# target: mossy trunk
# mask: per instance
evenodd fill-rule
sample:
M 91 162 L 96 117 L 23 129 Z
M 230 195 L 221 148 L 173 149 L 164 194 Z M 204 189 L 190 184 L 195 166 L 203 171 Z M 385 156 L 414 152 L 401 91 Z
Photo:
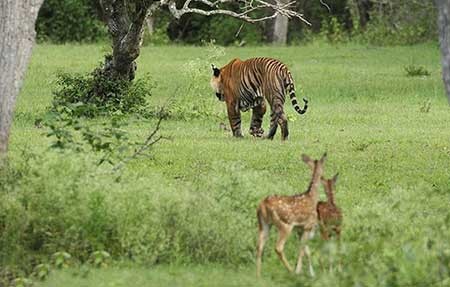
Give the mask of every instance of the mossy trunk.
M 98 6 L 101 17 L 108 27 L 109 32 L 112 38 L 112 57 L 106 57 L 105 62 L 104 71 L 105 75 L 114 79 L 128 80 L 131 81 L 135 78 L 136 64 L 135 60 L 137 59 L 140 53 L 140 47 L 145 21 L 149 7 L 152 1 L 135 1 L 113 0 L 98 0 Z

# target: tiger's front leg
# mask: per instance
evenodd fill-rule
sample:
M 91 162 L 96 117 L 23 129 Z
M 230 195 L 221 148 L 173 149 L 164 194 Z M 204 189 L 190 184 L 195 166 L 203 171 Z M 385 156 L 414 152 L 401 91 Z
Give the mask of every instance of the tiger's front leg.
M 228 103 L 227 101 L 227 107 L 228 117 L 230 122 L 230 126 L 232 130 L 234 138 L 235 137 L 243 137 L 241 129 L 241 118 L 240 111 L 236 103 Z
M 266 111 L 266 106 L 264 100 L 261 104 L 253 108 L 251 123 L 250 128 L 250 134 L 256 137 L 262 137 L 264 133 L 264 131 L 261 126 L 262 126 L 263 118 Z

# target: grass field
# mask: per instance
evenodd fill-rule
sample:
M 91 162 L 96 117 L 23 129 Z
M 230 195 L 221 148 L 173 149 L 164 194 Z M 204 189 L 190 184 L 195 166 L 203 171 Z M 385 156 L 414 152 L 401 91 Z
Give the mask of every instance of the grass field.
M 11 139 L 10 156 L 17 170 L 25 170 L 11 189 L 0 194 L 0 216 L 6 223 L 0 236 L 0 265 L 20 266 L 24 258 L 38 258 L 43 262 L 52 262 L 51 255 L 58 251 L 70 252 L 74 262 L 86 261 L 94 250 L 106 250 L 112 255 L 114 268 L 80 270 L 76 267 L 54 272 L 40 286 L 129 286 L 129 282 L 143 286 L 450 286 L 450 113 L 441 82 L 438 45 L 381 48 L 355 45 L 312 45 L 282 48 L 268 47 L 228 48 L 214 52 L 208 47 L 144 47 L 138 62 L 138 77 L 150 76 L 155 85 L 150 101 L 154 106 L 162 104 L 170 97 L 182 104 L 204 107 L 210 112 L 204 116 L 175 117 L 163 122 L 161 134 L 169 138 L 154 147 L 151 158 L 140 158 L 129 163 L 119 176 L 104 173 L 108 166 L 95 167 L 95 154 L 51 151 L 44 129 L 35 128 L 34 121 L 45 113 L 50 103 L 52 86 L 57 72 L 88 72 L 96 66 L 107 49 L 100 45 L 41 45 L 36 48 L 17 107 Z M 270 194 L 291 194 L 303 192 L 307 187 L 311 171 L 299 160 L 302 152 L 318 158 L 325 151 L 329 152 L 324 174 L 329 178 L 338 171 L 337 201 L 344 213 L 344 226 L 340 249 L 334 242 L 323 243 L 317 236 L 311 244 L 317 277 L 288 275 L 276 257 L 274 247 L 275 231 L 266 246 L 262 280 L 254 281 L 254 258 L 256 239 L 256 206 L 261 199 Z M 278 134 L 273 141 L 254 139 L 248 135 L 249 113 L 243 116 L 244 139 L 237 140 L 218 126 L 227 122 L 224 103 L 217 102 L 209 86 L 210 58 L 220 67 L 235 57 L 246 58 L 255 56 L 277 57 L 288 65 L 295 79 L 299 97 L 307 96 L 311 107 L 304 116 L 297 116 L 288 102 L 285 107 L 290 119 L 290 140 L 282 143 Z M 144 138 L 155 122 L 131 118 L 128 128 L 136 139 Z M 424 66 L 432 75 L 425 77 L 406 77 L 404 68 L 409 65 Z M 297 254 L 298 241 L 293 234 L 286 247 L 287 258 L 293 263 Z M 343 272 L 327 271 L 328 257 L 343 264 Z M 265 116 L 264 126 L 267 131 L 269 114 Z

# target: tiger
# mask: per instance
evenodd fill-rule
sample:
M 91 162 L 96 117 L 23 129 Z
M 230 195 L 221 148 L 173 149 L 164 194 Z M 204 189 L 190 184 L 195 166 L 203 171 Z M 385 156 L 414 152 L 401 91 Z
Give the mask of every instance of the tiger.
M 212 63 L 212 75 L 210 84 L 215 93 L 217 98 L 221 101 L 226 102 L 228 116 L 232 132 L 234 137 L 242 137 L 241 124 L 241 117 L 240 113 L 252 109 L 252 114 L 250 128 L 250 134 L 256 137 L 263 137 L 264 131 L 261 126 L 266 109 L 266 101 L 270 105 L 271 111 L 271 115 L 270 128 L 266 138 L 273 139 L 276 133 L 278 125 L 281 127 L 281 140 L 287 140 L 289 135 L 287 118 L 284 111 L 285 94 L 289 93 L 292 105 L 299 114 L 304 114 L 308 107 L 308 101 L 303 97 L 304 105 L 303 109 L 299 106 L 295 94 L 294 82 L 291 74 L 286 65 L 276 59 L 264 57 L 247 59 L 243 61 L 238 58 L 234 59 L 222 68 L 218 68 Z

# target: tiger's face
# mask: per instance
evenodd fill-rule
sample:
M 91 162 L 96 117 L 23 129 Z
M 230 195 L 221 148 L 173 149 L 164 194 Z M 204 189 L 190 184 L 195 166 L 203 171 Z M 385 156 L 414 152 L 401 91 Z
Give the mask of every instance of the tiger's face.
M 219 100 L 220 101 L 225 101 L 224 91 L 223 86 L 221 79 L 220 69 L 213 65 L 212 66 L 213 74 L 210 81 L 210 84 L 216 95 L 216 96 Z

